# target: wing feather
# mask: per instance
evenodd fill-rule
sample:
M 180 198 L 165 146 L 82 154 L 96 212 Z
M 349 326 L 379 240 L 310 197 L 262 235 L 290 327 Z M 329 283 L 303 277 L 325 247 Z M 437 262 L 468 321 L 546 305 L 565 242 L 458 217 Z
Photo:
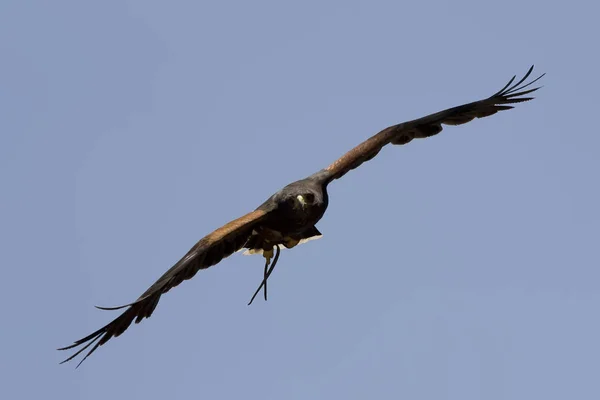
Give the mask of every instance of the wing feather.
M 260 208 L 226 224 L 203 238 L 194 245 L 187 254 L 165 273 L 134 302 L 126 305 L 115 307 L 96 307 L 105 310 L 111 310 L 126 309 L 122 314 L 100 329 L 66 347 L 61 348 L 58 350 L 67 350 L 82 346 L 78 351 L 66 359 L 62 363 L 68 362 L 93 345 L 80 362 L 78 366 L 98 348 L 112 338 L 121 335 L 133 322 L 138 323 L 152 315 L 162 295 L 185 280 L 192 278 L 201 269 L 205 269 L 216 264 L 236 251 L 241 249 L 250 236 L 254 227 L 266 217 L 271 210 L 264 208 Z
M 448 109 L 414 120 L 402 123 L 386 128 L 357 146 L 345 154 L 326 168 L 324 172 L 323 179 L 328 183 L 343 176 L 349 171 L 359 166 L 363 163 L 375 157 L 384 146 L 390 143 L 396 145 L 404 145 L 417 138 L 426 138 L 437 134 L 443 130 L 443 125 L 459 125 L 467 123 L 476 118 L 482 118 L 490 116 L 500 111 L 508 110 L 514 107 L 506 104 L 514 104 L 532 100 L 534 97 L 521 97 L 536 91 L 541 87 L 523 90 L 542 78 L 544 74 L 527 83 L 523 84 L 531 74 L 534 68 L 532 65 L 525 75 L 517 83 L 513 84 L 516 79 L 516 75 L 499 91 L 487 98 L 477 101 Z

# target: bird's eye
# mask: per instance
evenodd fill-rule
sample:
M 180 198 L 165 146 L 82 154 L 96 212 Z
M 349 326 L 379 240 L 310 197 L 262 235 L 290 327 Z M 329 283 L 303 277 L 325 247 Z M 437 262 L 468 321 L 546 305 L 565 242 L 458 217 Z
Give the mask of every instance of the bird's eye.
M 307 193 L 304 197 L 307 202 L 312 204 L 314 201 L 315 197 L 313 193 Z

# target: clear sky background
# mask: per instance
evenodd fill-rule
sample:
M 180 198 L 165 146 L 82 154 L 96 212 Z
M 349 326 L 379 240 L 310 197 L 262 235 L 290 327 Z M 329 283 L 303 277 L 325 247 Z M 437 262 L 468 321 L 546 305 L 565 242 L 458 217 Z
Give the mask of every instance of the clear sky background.
M 0 230 L 1 250 L 0 394 L 3 399 L 137 399 L 194 398 L 217 399 L 600 399 L 599 133 L 596 119 L 599 107 L 598 7 L 592 1 L 418 1 L 323 2 L 239 1 L 8 1 L 0 3 Z M 509 111 L 458 127 L 447 127 L 441 135 L 404 146 L 386 147 L 378 157 L 330 185 L 330 208 L 318 226 L 324 238 L 283 253 L 269 284 L 269 301 L 245 305 L 262 278 L 262 258 L 235 255 L 164 295 L 154 315 L 101 348 L 76 371 L 75 364 L 57 365 L 68 353 L 55 351 L 105 324 L 119 314 L 94 310 L 93 305 L 116 305 L 132 301 L 206 233 L 253 209 L 283 185 L 313 173 L 383 127 L 493 94 L 514 74 L 523 74 L 533 62 L 537 73 L 547 72 L 537 99 Z

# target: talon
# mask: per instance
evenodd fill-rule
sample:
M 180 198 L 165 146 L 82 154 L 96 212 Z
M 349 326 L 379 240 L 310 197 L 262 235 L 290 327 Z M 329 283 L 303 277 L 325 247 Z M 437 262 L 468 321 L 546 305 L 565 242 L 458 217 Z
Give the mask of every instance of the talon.
M 271 250 L 263 250 L 263 255 L 266 260 L 267 264 L 270 264 L 270 262 L 273 256 L 273 249 L 269 249 Z
M 289 249 L 294 247 L 299 244 L 299 240 L 287 236 L 283 238 L 283 244 L 285 247 Z

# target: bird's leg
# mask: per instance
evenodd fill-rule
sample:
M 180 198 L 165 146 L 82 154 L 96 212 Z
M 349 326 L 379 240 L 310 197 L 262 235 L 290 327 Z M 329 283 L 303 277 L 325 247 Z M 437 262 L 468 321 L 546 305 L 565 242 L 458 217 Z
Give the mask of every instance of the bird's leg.
M 263 279 L 264 287 L 264 298 L 266 302 L 267 300 L 267 285 L 268 269 L 271 259 L 273 255 L 273 251 L 271 249 L 266 256 L 265 254 L 265 262 Z
M 276 251 L 275 252 L 275 256 L 271 265 L 268 269 L 273 252 L 271 249 L 269 252 L 270 254 L 265 255 L 266 252 L 262 252 L 266 259 L 265 270 L 263 280 L 249 302 L 248 305 L 252 304 L 253 301 L 262 288 L 265 287 L 265 300 L 267 300 L 267 294 L 266 285 L 267 281 L 278 261 L 280 253 L 280 249 L 278 245 L 275 246 Z

